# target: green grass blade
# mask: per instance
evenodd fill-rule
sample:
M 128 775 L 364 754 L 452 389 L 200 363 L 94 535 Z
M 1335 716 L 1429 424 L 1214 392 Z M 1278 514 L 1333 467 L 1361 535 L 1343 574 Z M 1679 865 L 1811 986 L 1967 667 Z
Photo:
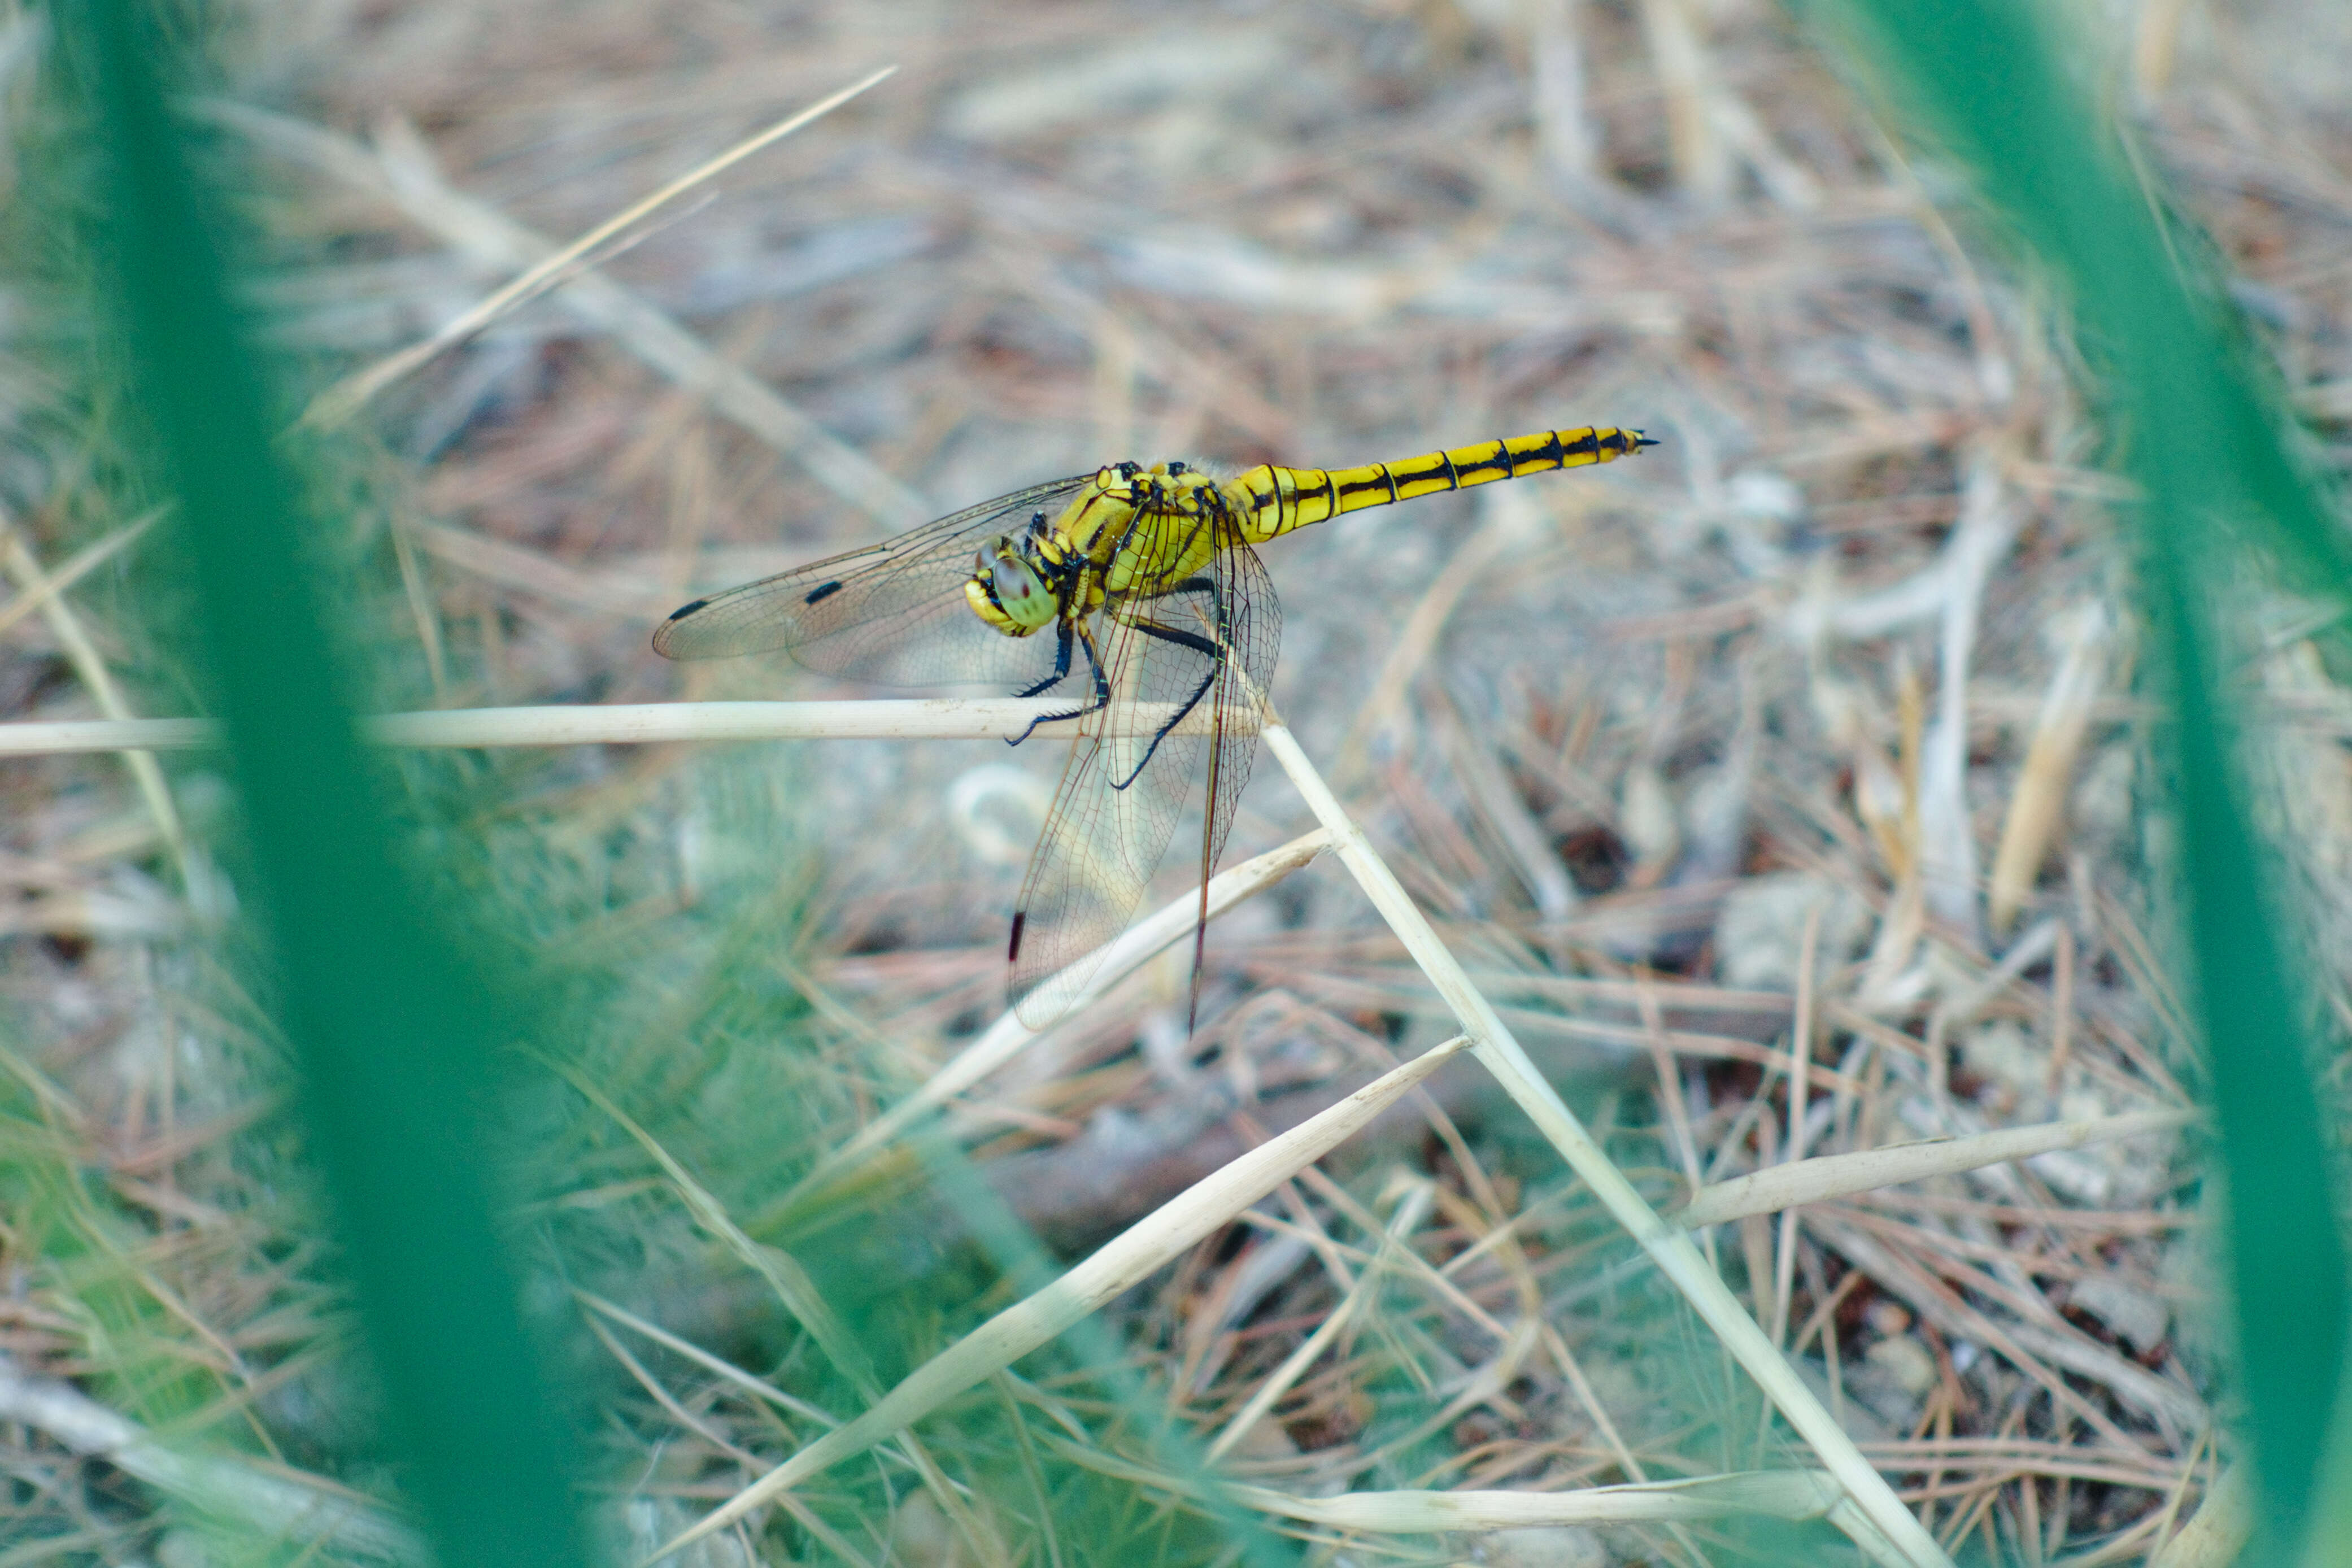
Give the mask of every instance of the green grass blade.
M 166 57 L 142 7 L 88 3 L 58 11 L 91 126 L 109 149 L 103 286 L 129 354 L 135 397 L 159 439 L 158 468 L 180 499 L 209 673 L 225 717 L 283 1000 L 283 1024 L 300 1058 L 308 1118 L 332 1195 L 406 1478 L 449 1563 L 518 1568 L 584 1560 L 560 1440 L 520 1320 L 514 1275 L 494 1226 L 488 1081 L 493 1051 L 506 1039 L 425 903 L 396 866 L 385 813 L 349 716 L 326 605 L 308 571 L 291 486 L 272 448 L 263 382 L 228 306 L 221 239 L 229 233 L 229 208 L 194 179 L 190 150 L 165 109 L 156 60 Z
M 2198 1013 L 2211 1060 L 2211 1091 L 2228 1170 L 2232 1286 L 2242 1330 L 2239 1366 L 2277 1549 L 2294 1542 L 2309 1516 L 2346 1347 L 2346 1276 L 2305 1037 L 2305 992 L 2293 984 L 2266 847 L 2251 826 L 2226 671 L 2237 646 L 2208 590 L 2233 546 L 2250 542 L 2273 554 L 2302 584 L 2341 595 L 2352 574 L 2343 530 L 2294 459 L 2284 406 L 2216 285 L 2195 264 L 2200 237 L 2167 225 L 2135 179 L 2115 133 L 2074 87 L 2040 15 L 2015 0 L 1870 0 L 1835 13 L 1885 69 L 1895 106 L 1969 164 L 1984 196 L 2049 270 L 2071 303 L 2123 465 L 2145 494 L 2137 508 L 2146 606 L 2173 689 L 2176 794 Z

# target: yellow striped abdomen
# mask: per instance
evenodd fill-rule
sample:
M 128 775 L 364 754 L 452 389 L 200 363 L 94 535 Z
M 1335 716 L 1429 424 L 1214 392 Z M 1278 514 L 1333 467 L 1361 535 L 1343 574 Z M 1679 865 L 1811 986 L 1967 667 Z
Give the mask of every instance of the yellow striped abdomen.
M 1334 470 L 1290 468 L 1262 465 L 1244 472 L 1223 486 L 1239 516 L 1244 539 L 1253 545 L 1337 515 L 1458 489 L 1556 469 L 1609 462 L 1652 444 L 1637 430 L 1611 427 L 1542 432 L 1433 452 L 1395 462 Z

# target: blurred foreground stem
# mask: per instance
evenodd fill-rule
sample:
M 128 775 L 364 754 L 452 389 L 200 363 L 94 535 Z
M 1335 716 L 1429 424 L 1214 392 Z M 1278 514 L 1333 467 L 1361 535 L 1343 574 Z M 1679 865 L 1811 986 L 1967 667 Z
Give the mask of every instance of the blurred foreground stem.
M 2226 1166 L 2232 1288 L 2242 1333 L 2238 1364 L 2276 1549 L 2298 1540 L 2308 1519 L 2346 1346 L 2346 1273 L 2305 1025 L 2309 988 L 2293 984 L 2271 847 L 2252 831 L 2230 674 L 2242 649 L 2222 611 L 2248 543 L 2305 589 L 2342 596 L 2352 573 L 2344 531 L 2289 454 L 2285 408 L 2216 282 L 2197 269 L 2202 237 L 2160 227 L 2161 201 L 2141 187 L 2116 132 L 2071 82 L 2097 76 L 2063 55 L 2056 14 L 2014 0 L 1810 0 L 1811 9 L 1852 30 L 1885 73 L 1891 102 L 1969 165 L 1982 194 L 2050 271 L 2067 300 L 2122 467 L 2137 480 L 2144 614 L 2158 647 L 2177 721 L 2172 755 L 2193 986 Z
M 232 235 L 230 210 L 194 178 L 190 148 L 165 108 L 161 75 L 172 34 L 138 5 L 81 3 L 57 9 L 72 89 L 107 154 L 100 252 L 111 264 L 97 285 L 129 356 L 131 399 L 158 439 L 153 470 L 176 493 L 199 596 L 203 653 L 227 731 L 262 910 L 275 954 L 282 1025 L 299 1058 L 313 1149 L 326 1175 L 408 1485 L 426 1513 L 443 1563 L 520 1568 L 585 1561 L 556 1427 L 520 1321 L 514 1275 L 494 1226 L 489 1063 L 509 1037 L 395 861 L 384 812 L 353 728 L 319 587 L 306 564 L 291 483 L 272 449 L 263 382 L 229 307 L 222 241 Z

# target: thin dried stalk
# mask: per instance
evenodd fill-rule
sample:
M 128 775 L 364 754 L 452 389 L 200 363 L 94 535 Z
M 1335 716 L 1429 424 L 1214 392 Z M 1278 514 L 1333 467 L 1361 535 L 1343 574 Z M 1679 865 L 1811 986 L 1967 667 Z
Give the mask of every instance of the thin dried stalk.
M 898 68 L 890 65 L 747 139 L 599 225 L 522 272 L 520 276 L 445 324 L 429 338 L 348 377 L 319 395 L 303 413 L 301 423 L 320 428 L 340 426 L 383 387 L 425 363 L 440 352 L 476 334 L 496 319 L 559 284 L 567 271 L 584 265 L 596 249 L 684 193 L 713 178 L 731 165 L 842 106 L 895 73 Z
M 1809 911 L 1801 941 L 1794 1020 L 1790 1033 L 1786 1128 L 1783 1139 L 1783 1172 L 1802 1162 L 1806 1145 L 1808 1079 L 1813 1043 L 1820 912 L 1818 906 Z M 1798 1241 L 1798 1215 L 1793 1207 L 1784 1214 L 1778 1239 L 1772 1310 L 1771 1336 L 1775 1343 L 1785 1345 L 1793 1293 Z
M 946 1400 L 1039 1348 L 1181 1254 L 1342 1142 L 1470 1044 L 1459 1037 L 1398 1068 L 1307 1121 L 1234 1161 L 1139 1221 L 1051 1285 L 1000 1313 L 908 1376 L 866 1413 L 808 1446 L 650 1555 L 656 1562 L 732 1523 L 772 1497 L 908 1426 Z
M 155 508 L 75 554 L 62 565 L 46 574 L 46 581 L 37 589 L 25 591 L 0 609 L 0 632 L 4 632 L 29 615 L 42 610 L 83 577 L 143 537 L 169 510 L 168 506 Z
M 1014 1058 L 1041 1036 L 1009 1011 L 911 1095 L 872 1121 L 815 1166 L 782 1201 L 786 1205 L 833 1179 L 845 1168 L 888 1143 L 927 1110 L 942 1104 Z M 1198 889 L 1181 896 L 1129 928 L 1115 942 L 1091 979 L 1074 999 L 1070 1012 L 1076 1013 L 1176 941 L 1192 932 L 1202 913 Z M 1209 884 L 1205 916 L 1212 920 L 1277 884 L 1330 847 L 1329 834 L 1318 829 L 1216 875 Z
M 1845 1498 L 1834 1479 L 1821 1471 L 1783 1470 L 1727 1473 L 1681 1479 L 1547 1492 L 1490 1489 L 1356 1491 L 1323 1499 L 1248 1485 L 1223 1489 L 1230 1500 L 1276 1515 L 1367 1533 L 1478 1532 L 1547 1525 L 1667 1522 L 1755 1513 L 1794 1521 L 1832 1514 Z M 1074 1461 L 1101 1473 L 1140 1484 L 1197 1495 L 1196 1485 L 1055 1438 L 1051 1446 Z
M 2052 679 L 2012 794 L 1994 859 L 1988 896 L 1988 920 L 1995 937 L 2004 934 L 2029 896 L 2034 879 L 2057 834 L 2074 768 L 2105 673 L 2107 619 L 2102 607 L 2093 603 L 2076 609 L 2061 665 Z
M 1793 1521 L 1827 1515 L 1843 1496 L 1835 1479 L 1823 1471 L 1786 1470 L 1725 1474 L 1669 1482 L 1639 1483 L 1555 1492 L 1494 1490 L 1351 1492 L 1322 1500 L 1254 1487 L 1234 1488 L 1234 1500 L 1274 1514 L 1354 1531 L 1386 1533 L 1491 1531 L 1544 1525 L 1629 1523 L 1698 1520 L 1738 1514 L 1760 1514 Z
M 111 722 L 135 722 L 104 660 L 61 591 L 11 523 L 0 518 L 0 560 L 28 602 L 35 603 L 72 664 L 76 674 Z M 199 891 L 198 871 L 191 861 L 184 824 L 167 782 L 153 756 L 144 748 L 113 747 L 121 751 L 162 837 L 180 865 L 184 885 L 194 894 Z M 135 538 L 136 525 L 122 531 Z
M 1255 1391 L 1209 1447 L 1204 1457 L 1213 1465 L 1238 1444 L 1328 1346 L 1335 1342 L 1383 1279 L 1383 1262 L 1402 1249 L 1402 1245 L 1426 1215 L 1436 1189 L 1423 1182 L 1404 1195 L 1381 1233 L 1381 1249 L 1339 1302 L 1310 1334 Z
M 1591 1139 L 1465 974 L 1282 723 L 1269 719 L 1261 731 L 1267 745 L 1323 825 L 1334 834 L 1342 861 L 1475 1043 L 1473 1051 L 1633 1239 L 1646 1251 L 1838 1480 L 1866 1520 L 1916 1568 L 1948 1568 L 1949 1560 L 1805 1384 L 1683 1232 L 1660 1217 Z
M 265 1535 L 316 1544 L 331 1542 L 371 1557 L 419 1565 L 430 1560 L 425 1542 L 370 1503 L 322 1479 L 298 1482 L 286 1469 L 266 1474 L 239 1460 L 194 1457 L 171 1450 L 140 1427 L 60 1382 L 25 1377 L 5 1359 L 0 1359 L 0 1420 L 34 1428 L 78 1454 L 99 1458 L 158 1489 L 246 1521 Z
M 1853 1153 L 1799 1160 L 1701 1188 L 1673 1220 L 1692 1229 L 1927 1178 L 2179 1127 L 2195 1119 L 2192 1112 L 2165 1110 L 1991 1131 L 1970 1136 L 1909 1143 Z
M 1013 739 L 1057 705 L 1050 701 L 1013 699 L 932 699 L 792 702 L 703 702 L 466 709 L 372 716 L 362 721 L 368 738 L 383 744 L 462 749 L 809 739 Z M 221 744 L 219 731 L 209 720 L 89 721 L 0 724 L 0 755 L 58 754 L 109 751 L 186 749 Z M 1154 733 L 1174 710 L 1171 704 L 1135 704 L 1130 727 L 1104 733 Z M 1210 732 L 1215 716 L 1197 710 L 1174 730 L 1184 734 Z M 1046 738 L 1076 734 L 1076 720 L 1038 724 L 1035 734 Z
M 14 756 L 77 754 L 124 751 L 145 752 L 212 748 L 225 743 L 219 729 L 212 721 L 199 719 L 122 720 L 37 721 L 0 724 L 0 755 Z
M 2231 1468 L 2207 1493 L 2200 1507 L 2178 1533 L 2147 1558 L 2148 1568 L 2224 1568 L 2238 1561 L 2252 1532 L 2256 1500 L 2248 1470 L 2241 1464 Z
M 779 451 L 802 464 L 813 479 L 892 529 L 903 529 L 929 519 L 931 508 L 855 447 L 836 437 L 750 374 L 720 356 L 641 297 L 598 272 L 568 277 L 554 296 L 576 314 L 672 380 L 705 394 L 712 406 Z M 201 113 L 272 150 L 287 154 L 388 201 L 479 263 L 499 269 L 523 268 L 551 254 L 553 246 L 497 209 L 460 194 L 442 180 L 415 135 L 388 129 L 382 156 L 317 126 L 243 105 L 213 100 L 196 106 Z

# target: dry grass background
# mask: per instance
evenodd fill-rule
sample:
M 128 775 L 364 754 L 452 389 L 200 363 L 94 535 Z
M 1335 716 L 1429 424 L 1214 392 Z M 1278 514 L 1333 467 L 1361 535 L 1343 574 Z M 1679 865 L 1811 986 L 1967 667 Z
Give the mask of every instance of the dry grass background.
M 1778 10 L 1745 0 L 1368 4 L 287 6 L 233 31 L 227 133 L 251 147 L 272 249 L 254 285 L 269 338 L 320 384 L 425 334 L 529 261 L 760 126 L 886 63 L 895 79 L 725 176 L 601 262 L 620 290 L 533 302 L 372 402 L 340 525 L 383 594 L 360 612 L 389 705 L 446 707 L 829 693 L 781 661 L 677 669 L 644 638 L 678 600 L 1037 479 L 1126 456 L 1342 465 L 1554 426 L 1619 422 L 1664 439 L 1639 461 L 1361 515 L 1271 549 L 1287 626 L 1276 700 L 1450 945 L 1655 1205 L 1790 1157 L 2193 1105 L 2199 1073 L 2167 957 L 2166 863 L 2113 499 L 2071 387 L 2066 324 L 1974 225 L 1941 166 L 1906 160 Z M 612 748 L 413 767 L 421 817 L 466 850 L 587 1032 L 571 1065 L 690 1161 L 746 1232 L 896 1278 L 952 1260 L 971 1215 L 890 1186 L 882 1227 L 812 1211 L 790 1178 L 942 1063 L 998 1010 L 1003 917 L 1056 759 L 1046 746 L 847 741 L 719 754 Z M 89 756 L 1 766 L 14 1184 L 0 1221 L 0 1352 L 179 1437 L 253 1455 L 231 1490 L 296 1470 L 366 1489 L 377 1464 L 308 1191 L 288 1172 L 268 1029 L 238 991 L 230 884 L 206 854 L 224 792 L 200 762 L 149 775 Z M 1388 1488 L 1564 1489 L 1794 1463 L 1799 1450 L 1480 1074 L 1454 1063 L 1425 1100 L 1112 1304 L 1107 1321 L 1138 1391 L 1210 1439 L 1347 1299 L 1344 1329 L 1223 1466 L 1303 1497 Z M 2197 1510 L 2229 1458 L 2194 1132 L 2170 1128 L 1730 1221 L 1703 1234 L 1724 1273 L 1946 1545 L 2007 1563 L 2137 1561 Z M 1014 1213 L 1076 1250 L 1454 1028 L 1426 981 L 1328 862 L 1221 920 L 1200 1033 L 1184 1037 L 1182 956 L 1159 961 L 962 1099 L 950 1125 Z M 2352 420 L 2352 129 L 2342 106 L 2352 26 L 2325 7 L 2154 0 L 2084 12 L 2112 95 L 2216 246 L 2324 438 Z M 679 1218 L 635 1140 L 552 1100 L 527 1227 L 558 1279 L 618 1302 L 576 1319 L 619 1533 L 650 1548 L 809 1436 L 622 1311 L 793 1386 L 765 1284 Z M 91 413 L 60 398 L 30 283 L 10 303 L 6 705 L 12 719 L 187 710 L 89 462 Z M 157 1507 L 156 1479 L 8 1384 L 3 1561 L 205 1562 L 226 1550 Z M 702 1552 L 1055 1562 L 1049 1503 L 865 1477 Z M 2326 932 L 2352 907 L 2352 708 L 2286 605 L 2248 680 L 2272 720 L 2277 820 L 2303 846 Z M 1385 1536 L 1294 1522 L 1329 1561 L 1710 1562 L 1761 1546 L 1702 1524 Z M 1102 1387 L 1076 1370 L 997 1390 L 1066 1423 L 1059 1461 L 1117 1478 L 1151 1461 Z M 1312 826 L 1277 771 L 1260 767 L 1229 860 Z M 40 35 L 20 14 L 0 55 L 22 117 Z M 898 1321 L 910 1363 L 953 1337 L 963 1306 Z M 93 548 L 120 548 L 63 596 L 37 591 Z M 1792 1117 L 1787 1041 L 1810 1024 L 1806 1092 Z

